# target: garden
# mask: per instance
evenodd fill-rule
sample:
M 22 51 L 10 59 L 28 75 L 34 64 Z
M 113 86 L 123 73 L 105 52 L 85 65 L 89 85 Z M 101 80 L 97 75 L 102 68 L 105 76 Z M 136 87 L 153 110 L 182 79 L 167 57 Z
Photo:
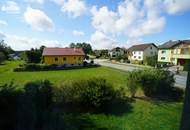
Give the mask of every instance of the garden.
M 1 110 L 0 117 L 0 128 L 4 130 L 13 129 L 41 130 L 54 129 L 60 130 L 65 129 L 71 130 L 86 129 L 95 130 L 99 129 L 120 130 L 124 129 L 135 130 L 147 130 L 151 129 L 158 130 L 175 130 L 179 129 L 180 120 L 182 108 L 183 90 L 178 89 L 173 87 L 174 80 L 172 75 L 166 71 L 163 71 L 155 69 L 143 70 L 131 72 L 125 72 L 114 69 L 103 67 L 89 68 L 70 70 L 37 71 L 33 72 L 15 72 L 12 70 L 24 62 L 20 61 L 8 61 L 4 63 L 6 64 L 0 65 L 0 105 Z

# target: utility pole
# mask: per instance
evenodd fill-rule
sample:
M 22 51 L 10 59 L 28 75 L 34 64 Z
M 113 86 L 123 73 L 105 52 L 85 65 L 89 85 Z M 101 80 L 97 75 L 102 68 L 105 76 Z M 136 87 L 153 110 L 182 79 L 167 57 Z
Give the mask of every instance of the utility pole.
M 190 130 L 190 61 L 188 61 L 188 69 L 187 80 L 186 85 L 185 96 L 183 109 L 181 121 L 180 130 Z

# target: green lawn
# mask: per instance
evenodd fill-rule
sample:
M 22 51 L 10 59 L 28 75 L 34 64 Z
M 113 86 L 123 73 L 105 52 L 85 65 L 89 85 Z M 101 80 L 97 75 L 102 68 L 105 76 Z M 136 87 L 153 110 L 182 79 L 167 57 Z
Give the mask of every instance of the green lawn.
M 132 104 L 132 106 L 130 110 L 119 115 L 110 114 L 110 115 L 101 114 L 83 113 L 79 113 L 76 115 L 66 115 L 63 117 L 68 117 L 66 121 L 65 121 L 68 125 L 73 126 L 78 126 L 78 128 L 84 128 L 92 130 L 98 129 L 105 130 L 178 130 L 179 128 L 180 119 L 182 108 L 182 103 L 175 102 L 153 101 L 149 101 L 137 99 Z M 125 76 L 126 72 L 121 71 L 109 68 L 103 67 L 85 69 L 67 70 L 52 71 L 36 72 L 13 72 L 12 70 L 22 62 L 6 62 L 5 65 L 0 65 L 0 84 L 9 83 L 12 79 L 18 87 L 21 86 L 27 82 L 33 80 L 48 79 L 55 84 L 58 84 L 63 81 L 68 80 L 74 80 L 90 78 L 97 77 L 102 77 L 106 79 L 113 84 L 116 88 L 121 86 L 125 86 Z
M 13 72 L 13 68 L 15 68 L 22 63 L 18 61 L 16 62 L 6 62 L 6 64 L 4 65 L 0 65 L 0 83 L 6 83 L 13 80 L 17 85 L 21 85 L 21 86 L 27 82 L 33 80 L 47 79 L 56 84 L 58 84 L 63 81 L 68 80 L 74 80 L 90 78 L 97 77 L 102 77 L 106 79 L 111 82 L 117 87 L 121 85 L 125 85 L 125 77 L 124 77 L 126 72 L 124 72 L 117 70 L 113 70 L 109 68 L 104 67 L 90 68 L 81 69 L 67 70 L 50 71 L 32 72 Z

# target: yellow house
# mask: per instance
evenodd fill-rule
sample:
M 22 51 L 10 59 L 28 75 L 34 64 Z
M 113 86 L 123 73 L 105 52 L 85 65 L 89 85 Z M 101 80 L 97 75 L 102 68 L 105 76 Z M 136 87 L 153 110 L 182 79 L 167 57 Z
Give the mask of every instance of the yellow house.
M 42 56 L 43 58 L 43 63 L 46 64 L 50 64 L 67 65 L 82 65 L 83 63 L 83 59 L 84 61 L 85 54 L 82 49 L 83 48 L 44 48 Z

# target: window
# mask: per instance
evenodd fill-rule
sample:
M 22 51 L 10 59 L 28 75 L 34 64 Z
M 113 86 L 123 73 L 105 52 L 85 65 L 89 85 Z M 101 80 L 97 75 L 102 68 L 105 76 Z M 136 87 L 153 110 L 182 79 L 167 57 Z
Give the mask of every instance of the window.
M 174 49 L 174 54 L 176 54 L 176 49 Z
M 63 61 L 66 61 L 66 57 L 65 58 L 64 56 Z
M 176 54 L 180 54 L 180 49 L 177 49 L 178 53 Z
M 78 59 L 80 62 L 81 58 L 81 57 L 79 57 Z
M 164 50 L 161 51 L 162 55 L 163 54 L 167 52 Z
M 136 58 L 136 56 L 133 57 Z
M 170 61 L 175 61 L 175 58 L 170 58 Z
M 139 53 L 140 54 L 141 54 L 140 50 Z
M 189 48 L 186 48 L 186 50 L 185 54 L 189 54 Z
M 153 54 L 152 50 L 151 52 L 151 56 Z
M 185 54 L 185 49 L 183 47 L 181 50 L 181 54 Z
M 165 57 L 161 57 L 161 60 L 165 60 Z
M 152 46 L 149 48 L 152 49 Z
M 58 58 L 56 56 L 55 61 L 58 61 Z
M 141 59 L 141 56 L 139 56 L 138 59 Z
M 137 53 L 135 52 L 134 50 L 133 54 Z
M 76 57 L 73 58 L 76 59 Z

